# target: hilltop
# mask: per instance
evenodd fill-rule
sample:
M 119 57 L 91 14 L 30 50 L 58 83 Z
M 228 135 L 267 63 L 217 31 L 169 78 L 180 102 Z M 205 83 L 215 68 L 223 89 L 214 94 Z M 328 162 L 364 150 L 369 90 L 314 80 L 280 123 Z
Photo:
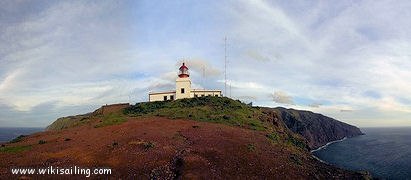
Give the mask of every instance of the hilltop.
M 368 177 L 367 174 L 343 170 L 320 162 L 310 155 L 309 150 L 322 144 L 322 140 L 316 128 L 310 127 L 318 122 L 307 118 L 312 116 L 310 111 L 299 115 L 297 110 L 293 110 L 252 107 L 237 101 L 228 98 L 214 97 L 202 97 L 200 98 L 184 99 L 173 101 L 139 103 L 135 105 L 121 104 L 110 106 L 104 106 L 91 113 L 58 119 L 48 127 L 48 131 L 35 134 L 15 140 L 0 149 L 0 177 L 12 177 L 8 172 L 8 167 L 20 166 L 24 167 L 55 166 L 112 167 L 114 172 L 110 177 L 125 178 L 163 178 L 167 179 L 178 178 L 211 178 L 216 179 L 239 178 L 286 178 L 290 179 L 301 178 L 315 178 L 362 179 Z M 333 124 L 322 129 L 333 128 L 331 132 L 325 131 L 328 139 L 339 138 L 342 134 L 338 130 L 343 127 L 346 136 L 359 135 L 355 128 L 337 121 L 330 121 L 326 118 L 322 118 L 319 123 L 327 122 Z M 292 111 L 294 115 L 282 115 L 287 111 Z M 312 134 L 311 138 L 307 138 L 306 134 Z M 97 175 L 91 178 L 102 178 Z M 295 119 L 294 124 L 290 119 Z M 75 176 L 80 178 L 85 176 Z

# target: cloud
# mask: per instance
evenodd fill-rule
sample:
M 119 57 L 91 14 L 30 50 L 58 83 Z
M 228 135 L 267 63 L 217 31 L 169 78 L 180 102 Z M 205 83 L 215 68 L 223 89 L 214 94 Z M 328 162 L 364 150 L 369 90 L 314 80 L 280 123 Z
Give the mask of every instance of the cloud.
M 293 98 L 284 92 L 280 91 L 277 91 L 272 94 L 273 101 L 280 104 L 285 104 L 292 105 L 294 104 L 293 99 Z
M 250 56 L 249 57 L 259 61 L 266 62 L 271 61 L 271 59 L 269 57 L 261 55 L 259 52 L 252 50 L 248 50 L 247 52 L 246 50 L 246 55 Z
M 3 105 L 0 110 L 2 117 L 11 117 L 20 125 L 52 120 L 63 114 L 53 111 L 76 110 L 72 106 L 93 107 L 109 103 L 146 101 L 148 92 L 174 89 L 174 83 L 181 57 L 191 57 L 186 61 L 192 73 L 193 88 L 224 89 L 224 36 L 228 37 L 228 80 L 233 97 L 253 100 L 256 105 L 276 106 L 280 103 L 287 107 L 314 110 L 354 124 L 368 125 L 374 118 L 377 124 L 386 125 L 390 121 L 411 125 L 411 121 L 405 119 L 411 115 L 411 86 L 408 81 L 411 77 L 411 53 L 411 25 L 409 9 L 411 1 L 398 1 L 394 3 L 387 1 L 329 2 L 323 1 L 297 2 L 283 1 L 244 0 L 219 3 L 182 1 L 178 3 L 161 2 L 162 6 L 150 1 L 107 1 L 103 2 L 67 1 L 34 2 L 24 1 L 0 1 L 0 98 Z M 50 103 L 48 112 L 46 107 L 41 111 L 35 108 Z M 350 113 L 341 113 L 340 110 L 356 110 Z M 37 120 L 32 123 L 26 114 Z M 282 89 L 273 94 L 272 89 Z M 206 78 L 202 78 L 204 66 Z
M 322 105 L 324 104 L 318 103 L 312 103 L 308 105 L 309 107 L 318 108 Z

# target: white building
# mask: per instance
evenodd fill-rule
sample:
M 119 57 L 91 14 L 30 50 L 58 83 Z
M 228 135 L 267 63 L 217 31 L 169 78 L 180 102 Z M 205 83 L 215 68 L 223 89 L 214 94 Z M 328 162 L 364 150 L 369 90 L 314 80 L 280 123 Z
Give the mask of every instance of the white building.
M 189 77 L 188 67 L 183 63 L 179 70 L 178 76 L 176 80 L 176 89 L 171 91 L 161 92 L 150 92 L 149 95 L 149 102 L 158 101 L 174 100 L 176 99 L 191 98 L 195 97 L 212 96 L 221 97 L 222 95 L 221 90 L 209 90 L 195 89 L 191 89 L 191 81 Z

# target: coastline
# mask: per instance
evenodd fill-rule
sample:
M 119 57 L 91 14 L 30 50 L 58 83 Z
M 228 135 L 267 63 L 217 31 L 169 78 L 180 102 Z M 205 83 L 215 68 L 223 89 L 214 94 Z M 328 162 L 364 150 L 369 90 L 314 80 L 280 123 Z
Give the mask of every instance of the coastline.
M 341 142 L 347 139 L 347 137 L 344 137 L 344 138 L 337 140 L 329 142 L 322 146 L 314 150 L 309 151 L 312 153 L 320 150 L 327 147 L 328 146 L 332 144 L 337 142 Z
M 21 135 L 29 135 L 40 132 L 43 132 L 45 128 L 41 127 L 0 127 L 0 144 L 6 143 Z
M 315 152 L 325 148 L 332 144 L 339 142 L 341 142 L 347 139 L 347 137 L 344 137 L 344 138 L 337 140 L 329 142 L 322 146 L 314 150 L 312 150 L 310 151 L 312 156 L 313 157 L 323 163 L 328 164 L 330 164 L 323 160 L 322 160 L 318 157 L 313 154 Z

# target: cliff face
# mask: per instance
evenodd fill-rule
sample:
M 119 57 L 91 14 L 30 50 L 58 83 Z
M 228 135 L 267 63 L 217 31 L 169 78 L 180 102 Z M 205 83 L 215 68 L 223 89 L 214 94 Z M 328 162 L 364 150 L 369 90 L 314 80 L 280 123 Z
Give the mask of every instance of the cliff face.
M 291 109 L 287 109 L 280 107 L 277 108 L 268 108 L 264 111 L 275 111 L 277 115 L 276 119 L 277 118 L 284 122 L 288 128 L 292 131 L 301 135 L 308 141 L 308 144 L 311 149 L 315 149 L 324 145 L 329 142 L 341 139 L 345 137 L 352 137 L 364 134 L 356 127 L 339 121 L 321 114 L 315 113 L 308 111 L 304 111 Z

